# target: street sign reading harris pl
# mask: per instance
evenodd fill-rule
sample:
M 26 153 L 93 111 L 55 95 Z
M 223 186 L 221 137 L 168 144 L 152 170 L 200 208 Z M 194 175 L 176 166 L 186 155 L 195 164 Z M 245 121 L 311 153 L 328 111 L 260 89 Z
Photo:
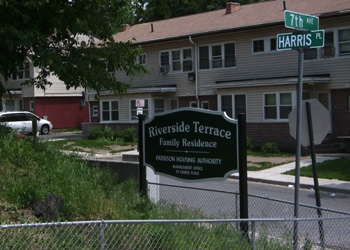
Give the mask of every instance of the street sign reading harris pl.
M 324 30 L 315 30 L 317 31 L 313 31 L 305 33 L 299 32 L 301 33 L 286 33 L 278 34 L 277 37 L 277 50 L 288 50 L 302 48 L 312 48 L 323 47 L 324 45 Z
M 151 119 L 145 122 L 144 131 L 144 161 L 145 165 L 150 167 L 154 170 L 156 174 L 163 174 L 168 176 L 186 180 L 213 179 L 225 179 L 232 173 L 238 171 L 238 134 L 237 121 L 228 117 L 225 113 L 221 112 L 190 108 L 182 108 L 175 110 L 158 114 Z

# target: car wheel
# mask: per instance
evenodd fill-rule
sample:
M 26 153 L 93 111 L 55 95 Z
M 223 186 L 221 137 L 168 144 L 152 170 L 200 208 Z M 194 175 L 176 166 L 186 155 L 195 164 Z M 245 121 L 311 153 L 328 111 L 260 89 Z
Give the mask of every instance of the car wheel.
M 50 130 L 48 125 L 42 125 L 41 130 L 41 134 L 45 134 L 45 135 L 49 133 Z

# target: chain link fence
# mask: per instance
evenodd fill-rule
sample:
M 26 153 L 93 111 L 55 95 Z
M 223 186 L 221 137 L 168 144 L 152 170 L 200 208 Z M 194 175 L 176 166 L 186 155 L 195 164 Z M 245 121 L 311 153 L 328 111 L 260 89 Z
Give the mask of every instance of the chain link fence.
M 182 220 L 102 221 L 32 224 L 2 225 L 0 233 L 0 249 L 7 250 L 13 249 L 24 250 L 30 249 L 43 250 L 51 249 L 122 250 L 135 250 L 174 249 L 178 250 L 199 249 L 215 250 L 222 249 L 232 250 L 251 249 L 337 249 L 350 249 L 350 243 L 348 231 L 341 234 L 333 233 L 332 229 L 339 228 L 344 229 L 350 226 L 350 216 L 334 218 L 284 219 L 280 218 L 272 219 L 252 219 L 246 220 L 232 219 L 210 220 Z M 323 243 L 319 240 L 318 229 L 318 221 L 322 221 L 325 227 L 325 235 Z M 242 233 L 241 226 L 242 222 L 246 223 L 248 230 L 247 234 Z M 294 233 L 296 222 L 300 231 L 296 242 Z
M 164 220 L 90 221 L 72 222 L 0 225 L 0 249 L 8 250 L 16 249 L 20 250 L 33 249 L 43 250 L 52 249 L 136 250 L 205 249 L 229 249 L 317 249 L 350 249 L 350 213 L 322 208 L 322 218 L 317 216 L 317 207 L 300 205 L 300 219 L 293 218 L 294 205 L 292 202 L 284 201 L 257 196 L 249 196 L 249 219 L 243 220 L 239 219 L 239 194 L 237 193 L 149 183 L 149 196 L 156 203 L 173 204 L 177 206 L 179 210 L 188 209 L 199 212 L 208 219 Z

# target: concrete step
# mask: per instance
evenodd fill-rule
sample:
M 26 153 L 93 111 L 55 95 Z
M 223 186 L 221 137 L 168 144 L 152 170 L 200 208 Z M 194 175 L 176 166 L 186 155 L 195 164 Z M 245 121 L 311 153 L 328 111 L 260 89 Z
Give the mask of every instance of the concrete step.
M 135 151 L 129 151 L 122 154 L 122 161 L 133 162 L 139 162 L 139 153 L 136 149 Z

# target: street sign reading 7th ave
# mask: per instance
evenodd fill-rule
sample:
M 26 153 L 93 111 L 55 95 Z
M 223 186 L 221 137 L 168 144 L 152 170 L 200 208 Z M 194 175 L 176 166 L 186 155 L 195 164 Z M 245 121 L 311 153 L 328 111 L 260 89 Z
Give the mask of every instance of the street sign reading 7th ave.
M 324 45 L 324 30 L 316 30 L 318 31 L 313 31 L 306 33 L 288 33 L 278 34 L 277 37 L 277 50 L 288 50 L 302 48 L 312 48 L 323 47 Z
M 290 11 L 286 10 L 284 12 L 285 27 L 300 30 L 318 30 L 319 28 L 319 18 L 316 16 L 308 15 Z

